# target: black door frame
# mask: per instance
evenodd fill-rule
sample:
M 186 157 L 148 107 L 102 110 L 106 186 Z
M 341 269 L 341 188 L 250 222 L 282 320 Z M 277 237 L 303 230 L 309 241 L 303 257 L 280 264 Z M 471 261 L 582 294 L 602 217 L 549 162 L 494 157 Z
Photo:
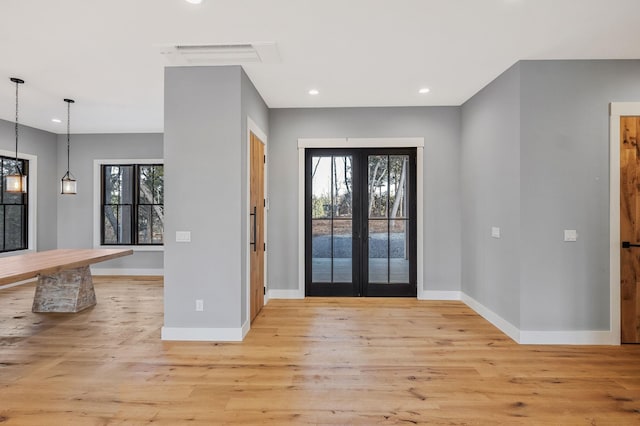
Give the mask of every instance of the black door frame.
M 417 297 L 417 180 L 416 147 L 411 148 L 309 148 L 305 150 L 305 212 L 304 216 L 305 228 L 305 295 L 310 296 L 354 296 Z M 406 181 L 408 197 L 409 218 L 408 222 L 409 270 L 409 282 L 388 284 L 376 283 L 369 283 L 368 252 L 368 217 L 367 213 L 368 191 L 368 159 L 369 155 L 409 155 L 408 177 Z M 311 158 L 318 155 L 327 156 L 352 156 L 352 173 L 353 179 L 352 204 L 353 243 L 352 250 L 352 282 L 312 283 L 312 233 L 311 202 L 312 182 L 311 175 L 312 169 Z

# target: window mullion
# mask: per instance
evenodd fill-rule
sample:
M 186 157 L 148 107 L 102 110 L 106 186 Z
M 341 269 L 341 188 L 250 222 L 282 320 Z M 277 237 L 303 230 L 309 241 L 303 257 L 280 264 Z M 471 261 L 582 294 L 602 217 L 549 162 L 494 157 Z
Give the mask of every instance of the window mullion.
M 130 209 L 131 219 L 131 240 L 134 245 L 138 245 L 138 220 L 139 186 L 138 188 L 139 180 L 139 165 L 135 164 L 134 163 L 132 172 L 131 181 L 132 194 L 131 199 L 132 204 Z

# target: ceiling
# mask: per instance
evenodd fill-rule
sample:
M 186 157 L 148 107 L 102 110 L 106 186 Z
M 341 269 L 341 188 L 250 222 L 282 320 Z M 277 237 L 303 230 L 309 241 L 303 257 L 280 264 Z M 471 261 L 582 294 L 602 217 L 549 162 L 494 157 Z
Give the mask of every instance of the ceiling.
M 459 105 L 520 59 L 640 59 L 640 0 L 234 0 L 204 0 L 199 6 L 180 0 L 3 0 L 0 5 L 0 99 L 0 118 L 13 122 L 15 113 L 15 88 L 8 78 L 15 76 L 27 81 L 20 88 L 20 123 L 57 133 L 66 133 L 66 96 L 77 100 L 72 107 L 72 133 L 159 132 L 163 131 L 163 68 L 168 64 L 159 51 L 159 45 L 276 42 L 280 58 L 279 63 L 254 63 L 242 65 L 270 108 L 307 107 Z M 431 89 L 426 95 L 417 93 L 422 86 Z M 311 97 L 307 92 L 316 88 L 320 94 Z M 52 123 L 51 118 L 60 118 L 62 123 Z

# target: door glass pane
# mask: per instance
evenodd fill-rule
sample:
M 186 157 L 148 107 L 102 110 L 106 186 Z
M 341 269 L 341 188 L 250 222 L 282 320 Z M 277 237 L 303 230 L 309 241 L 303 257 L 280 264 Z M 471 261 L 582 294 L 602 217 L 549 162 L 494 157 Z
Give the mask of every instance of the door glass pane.
M 389 181 L 390 190 L 389 205 L 390 212 L 389 216 L 392 218 L 404 218 L 408 217 L 407 213 L 408 209 L 406 193 L 407 185 L 409 156 L 403 155 L 391 155 L 389 159 L 390 168 Z
M 375 218 L 387 217 L 389 192 L 388 178 L 389 174 L 388 165 L 389 167 L 388 156 L 382 156 L 376 155 L 374 156 L 368 156 L 368 198 L 369 202 L 368 209 L 368 217 Z
M 369 283 L 388 283 L 388 250 L 389 246 L 388 233 L 388 222 L 385 218 L 381 220 L 369 220 L 368 256 L 369 270 Z
M 342 157 L 332 157 L 332 177 L 333 189 L 332 187 L 334 210 L 334 217 L 338 217 L 345 218 L 352 217 L 352 168 L 351 161 L 352 157 L 348 156 Z
M 332 186 L 331 182 L 332 176 L 332 170 L 331 157 L 312 157 L 311 162 L 312 188 L 311 215 L 313 219 L 320 218 L 331 218 L 332 195 L 331 190 Z
M 331 282 L 332 260 L 331 233 L 331 220 L 312 220 L 312 282 Z
M 311 158 L 312 197 L 311 201 L 312 229 L 312 282 L 336 282 L 345 283 L 352 282 L 353 233 L 352 218 L 353 213 L 352 198 L 353 179 L 352 174 L 352 156 L 315 156 Z
M 333 220 L 333 282 L 352 282 L 352 220 Z
M 389 258 L 390 270 L 389 283 L 409 283 L 409 255 L 408 220 L 390 220 L 390 254 Z

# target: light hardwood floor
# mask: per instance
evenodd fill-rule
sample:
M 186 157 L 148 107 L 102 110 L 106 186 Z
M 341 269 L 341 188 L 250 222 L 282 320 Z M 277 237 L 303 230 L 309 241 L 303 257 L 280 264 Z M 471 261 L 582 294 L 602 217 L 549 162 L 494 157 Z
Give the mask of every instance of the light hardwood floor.
M 411 299 L 339 299 L 273 300 L 263 309 L 243 343 L 161 342 L 159 333 L 163 322 L 162 282 L 155 279 L 94 277 L 98 305 L 78 314 L 35 314 L 30 311 L 34 288 L 33 284 L 0 290 L 0 424 L 4 425 L 219 424 L 413 424 L 494 425 L 498 424 L 607 425 L 640 424 L 640 346 L 603 347 L 519 346 L 459 302 L 428 302 Z

